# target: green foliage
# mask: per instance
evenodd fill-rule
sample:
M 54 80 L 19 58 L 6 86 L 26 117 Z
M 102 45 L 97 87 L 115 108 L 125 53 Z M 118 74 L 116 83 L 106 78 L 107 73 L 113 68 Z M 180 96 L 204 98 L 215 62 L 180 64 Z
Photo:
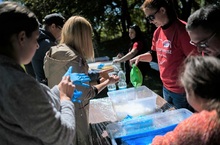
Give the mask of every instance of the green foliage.
M 73 0 L 58 0 L 60 1 L 54 0 L 20 0 L 23 4 L 29 8 L 35 13 L 41 23 L 42 21 L 42 20 L 47 14 L 54 13 L 60 13 L 65 16 L 64 17 L 68 18 L 70 16 L 77 11 L 75 7 L 76 3 L 75 4 Z
M 67 19 L 73 15 L 80 15 L 86 17 L 91 23 L 93 27 L 94 35 L 94 41 L 96 45 L 97 49 L 101 48 L 101 42 L 114 39 L 121 37 L 127 37 L 128 33 L 128 27 L 134 23 L 139 25 L 142 31 L 146 33 L 149 38 L 152 36 L 155 27 L 145 21 L 144 14 L 140 8 L 144 1 L 145 0 L 84 0 L 13 0 L 15 1 L 19 1 L 25 5 L 33 11 L 37 16 L 40 22 L 41 22 L 44 16 L 50 13 L 54 13 L 55 12 L 60 13 Z M 220 0 L 174 0 L 178 16 L 183 20 L 187 20 L 188 16 L 194 11 L 206 4 L 220 3 Z

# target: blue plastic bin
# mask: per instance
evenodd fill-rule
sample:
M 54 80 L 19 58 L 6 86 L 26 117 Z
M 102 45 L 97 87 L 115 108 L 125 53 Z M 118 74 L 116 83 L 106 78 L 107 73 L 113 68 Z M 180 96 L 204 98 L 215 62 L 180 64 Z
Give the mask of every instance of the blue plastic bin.
M 192 115 L 192 114 L 193 113 L 186 109 L 176 109 L 178 110 L 166 111 L 168 112 L 159 113 L 143 116 L 136 117 L 109 124 L 106 128 L 109 135 L 112 141 L 112 145 L 150 145 L 153 139 L 156 135 L 163 135 L 170 131 L 172 131 L 179 123 Z

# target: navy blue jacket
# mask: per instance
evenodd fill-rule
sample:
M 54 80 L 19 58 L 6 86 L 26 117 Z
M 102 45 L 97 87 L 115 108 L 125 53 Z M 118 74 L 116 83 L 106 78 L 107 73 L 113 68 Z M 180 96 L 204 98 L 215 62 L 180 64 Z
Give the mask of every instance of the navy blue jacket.
M 36 77 L 36 78 L 38 81 L 47 85 L 47 80 L 44 73 L 43 66 L 44 62 L 44 58 L 46 53 L 51 47 L 52 46 L 56 45 L 57 43 L 55 38 L 50 32 L 43 29 L 40 29 L 40 35 L 38 40 L 39 46 L 39 50 L 38 48 L 32 60 L 32 64 Z

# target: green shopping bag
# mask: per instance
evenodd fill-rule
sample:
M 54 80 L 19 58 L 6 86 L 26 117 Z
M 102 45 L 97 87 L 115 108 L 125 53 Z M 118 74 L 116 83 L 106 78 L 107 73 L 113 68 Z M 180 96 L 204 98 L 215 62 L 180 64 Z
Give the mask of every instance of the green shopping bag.
M 133 63 L 132 68 L 130 74 L 130 80 L 132 84 L 135 88 L 142 85 L 143 81 L 143 77 L 141 72 L 138 67 L 134 64 Z

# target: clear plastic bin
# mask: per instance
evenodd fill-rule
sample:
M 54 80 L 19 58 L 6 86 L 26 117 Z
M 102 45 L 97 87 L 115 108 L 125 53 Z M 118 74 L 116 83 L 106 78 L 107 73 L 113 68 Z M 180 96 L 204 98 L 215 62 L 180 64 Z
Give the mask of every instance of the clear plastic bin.
M 146 145 L 148 141 L 149 145 L 150 144 L 153 138 L 157 135 L 163 135 L 169 131 L 172 131 L 176 126 L 179 123 L 192 115 L 192 114 L 193 113 L 186 109 L 179 109 L 175 110 L 169 111 L 166 112 L 153 114 L 145 116 L 137 117 L 136 117 L 107 125 L 106 129 L 112 141 L 112 145 L 119 145 L 123 142 L 127 144 L 130 144 L 127 142 L 138 142 L 145 141 Z
M 141 116 L 153 113 L 156 111 L 157 107 L 156 102 L 157 94 L 156 94 L 145 86 L 139 86 L 141 87 L 133 88 L 129 88 L 121 90 L 119 90 L 107 93 L 112 103 L 113 108 L 116 114 L 117 119 L 120 120 L 121 120 L 127 117 L 128 116 L 136 117 L 137 116 Z

